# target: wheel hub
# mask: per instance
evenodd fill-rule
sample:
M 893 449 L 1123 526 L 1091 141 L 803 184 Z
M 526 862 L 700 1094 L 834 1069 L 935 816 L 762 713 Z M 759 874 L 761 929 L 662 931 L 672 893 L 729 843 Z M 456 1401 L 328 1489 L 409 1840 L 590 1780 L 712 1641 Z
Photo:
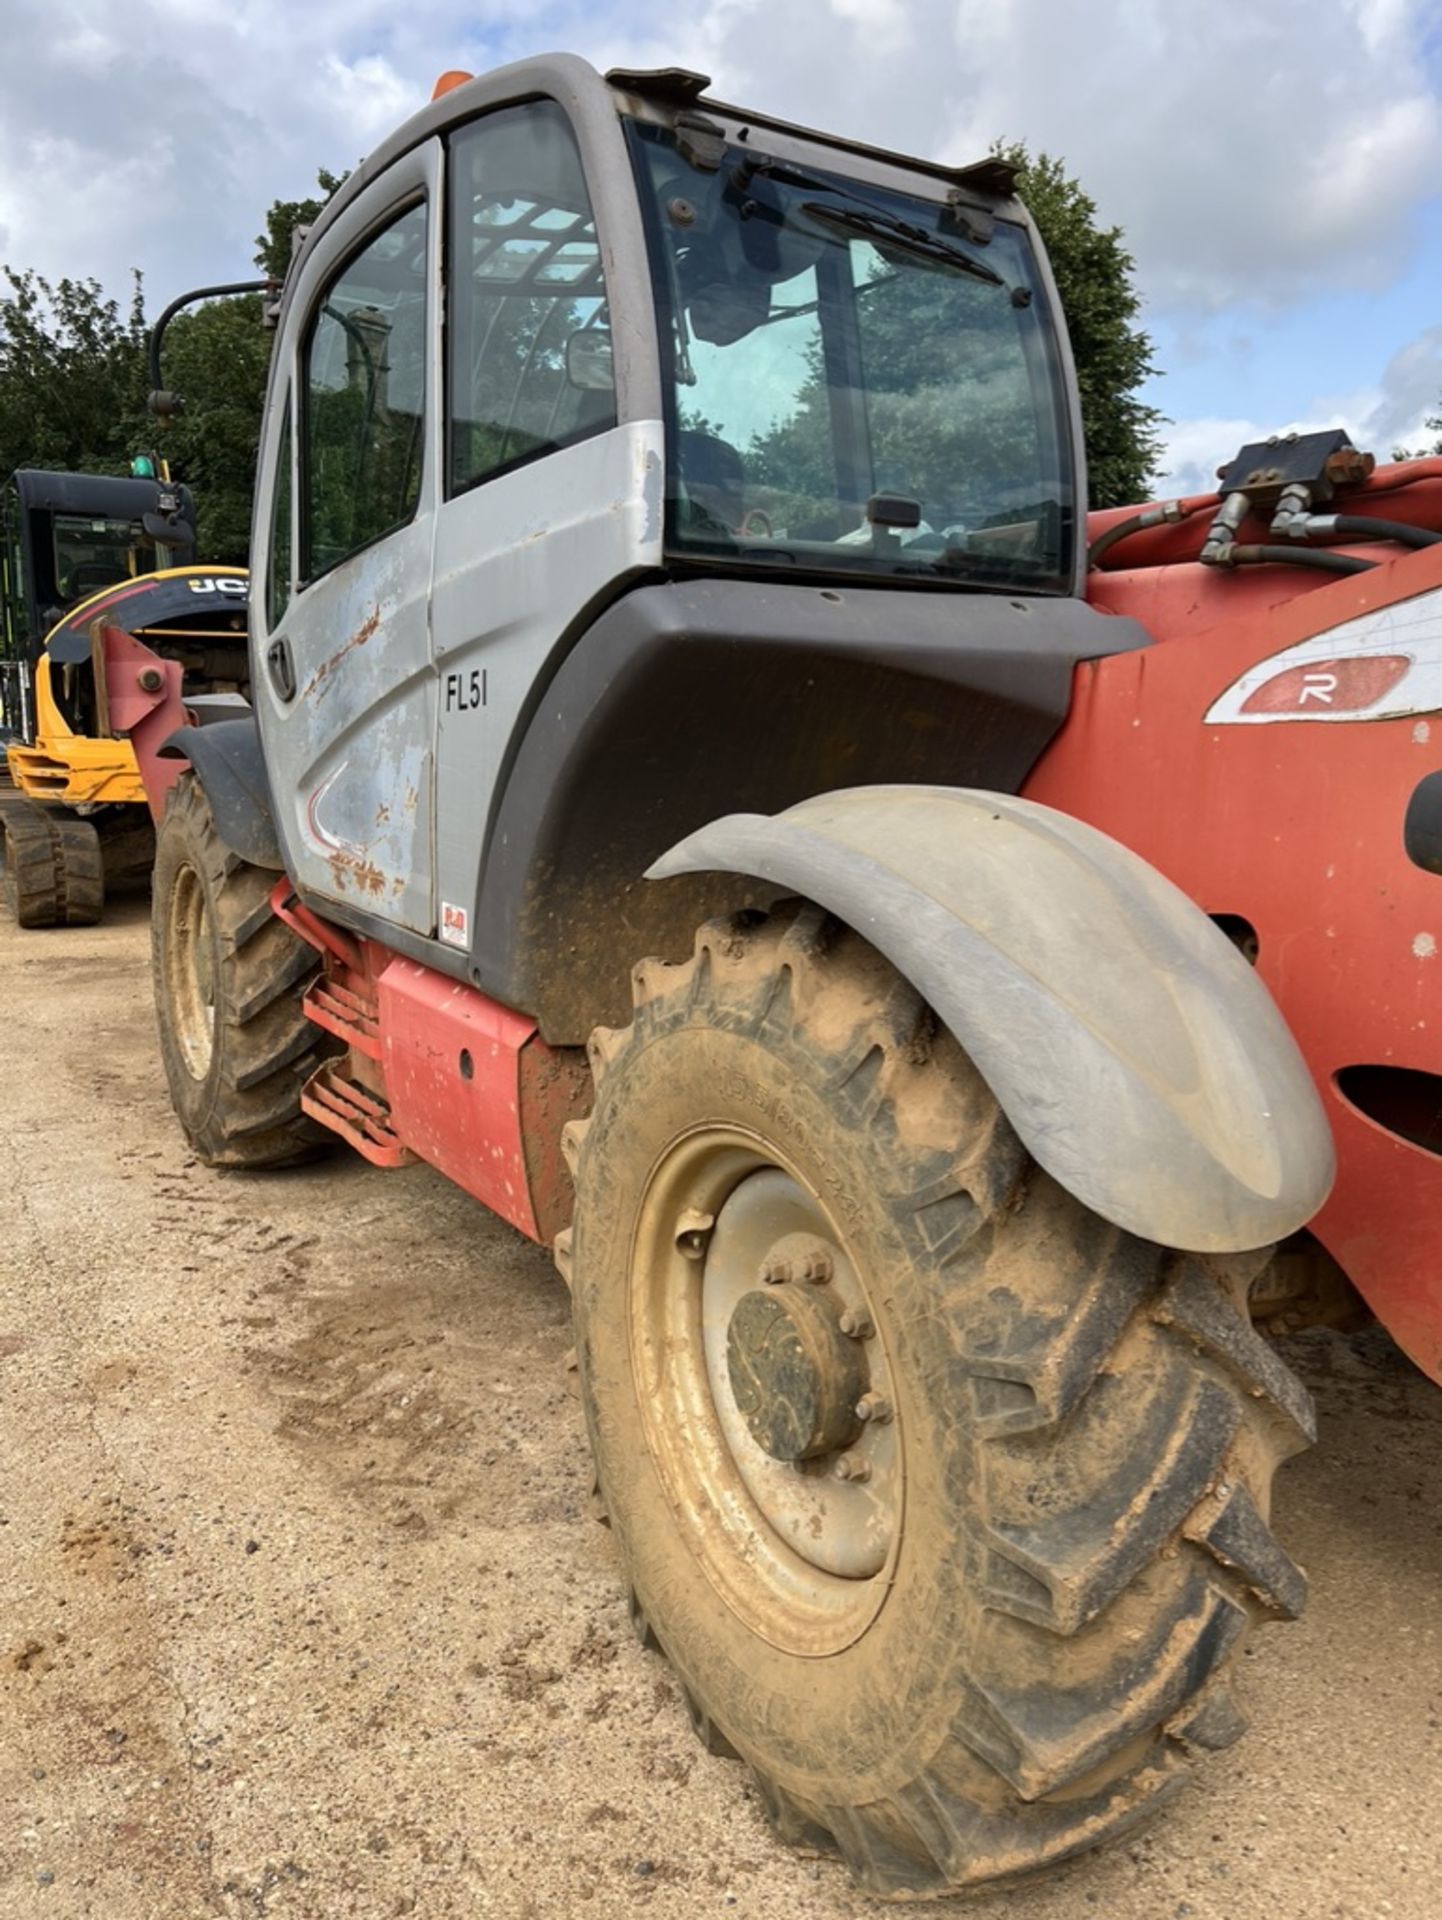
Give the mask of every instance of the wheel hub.
M 735 1402 L 757 1444 L 773 1459 L 790 1462 L 815 1459 L 847 1446 L 862 1430 L 855 1409 L 866 1389 L 867 1377 L 862 1346 L 842 1331 L 838 1310 L 820 1288 L 789 1281 L 744 1293 L 732 1313 L 727 1332 L 727 1365 Z
M 809 1657 L 825 1657 L 855 1643 L 885 1604 L 904 1525 L 906 1404 L 890 1356 L 880 1297 L 858 1264 L 854 1247 L 814 1188 L 774 1157 L 770 1143 L 748 1128 L 702 1125 L 677 1136 L 652 1168 L 637 1223 L 630 1277 L 630 1344 L 647 1446 L 698 1561 L 718 1593 L 767 1643 Z
M 724 1196 L 689 1189 L 686 1196 L 710 1224 L 699 1263 L 702 1347 L 711 1404 L 730 1462 L 764 1521 L 811 1569 L 845 1580 L 864 1581 L 883 1569 L 896 1539 L 902 1498 L 902 1440 L 891 1371 L 862 1279 L 819 1203 L 782 1169 L 771 1165 L 751 1172 Z M 672 1233 L 683 1230 L 693 1215 L 673 1216 Z

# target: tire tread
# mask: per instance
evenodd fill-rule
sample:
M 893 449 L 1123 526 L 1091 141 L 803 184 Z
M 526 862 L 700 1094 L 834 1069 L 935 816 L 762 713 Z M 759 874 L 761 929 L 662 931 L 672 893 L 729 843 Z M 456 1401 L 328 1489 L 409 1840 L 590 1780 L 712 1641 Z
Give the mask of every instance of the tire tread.
M 1301 1610 L 1306 1580 L 1273 1538 L 1267 1518 L 1272 1471 L 1314 1431 L 1307 1392 L 1243 1317 L 1221 1266 L 1142 1243 L 1091 1215 L 1030 1163 L 975 1068 L 914 994 L 861 938 L 805 901 L 703 924 L 686 961 L 645 960 L 634 969 L 632 1026 L 593 1033 L 588 1050 L 601 1106 L 609 1079 L 662 1032 L 699 1023 L 779 1040 L 806 1053 L 836 1106 L 894 1154 L 898 1208 L 941 1282 L 976 1442 L 987 1520 L 978 1532 L 976 1653 L 948 1736 L 918 1772 L 884 1798 L 851 1803 L 774 1776 L 720 1701 L 695 1701 L 692 1715 L 750 1764 L 771 1826 L 791 1846 L 841 1852 L 863 1888 L 886 1897 L 927 1897 L 1052 1866 L 1133 1826 L 1183 1783 L 1193 1757 L 1229 1744 L 1243 1728 L 1226 1677 L 1251 1625 Z M 566 1150 L 582 1196 L 603 1131 L 587 1120 L 568 1129 Z M 579 1299 L 586 1255 L 582 1208 L 562 1251 Z
M 202 786 L 189 771 L 172 788 L 158 843 L 157 876 L 174 856 L 190 863 L 201 877 L 218 933 L 221 978 L 216 982 L 218 1064 L 213 1096 L 197 1119 L 186 1114 L 187 1079 L 165 1000 L 163 917 L 168 909 L 167 889 L 156 885 L 152 908 L 155 988 L 162 1046 L 176 1110 L 197 1154 L 210 1166 L 241 1169 L 279 1168 L 309 1160 L 333 1144 L 333 1136 L 301 1112 L 301 1090 L 335 1043 L 306 1017 L 302 1003 L 305 989 L 319 970 L 319 956 L 273 915 L 268 902 L 277 876 L 240 860 L 221 843 Z

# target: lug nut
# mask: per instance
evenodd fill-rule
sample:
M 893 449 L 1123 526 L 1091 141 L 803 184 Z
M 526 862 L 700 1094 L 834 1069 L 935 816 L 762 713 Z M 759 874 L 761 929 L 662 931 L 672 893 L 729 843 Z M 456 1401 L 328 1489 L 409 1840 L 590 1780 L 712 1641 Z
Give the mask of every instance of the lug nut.
M 804 1254 L 796 1264 L 795 1278 L 811 1284 L 826 1284 L 832 1279 L 834 1270 L 831 1255 L 823 1248 L 818 1246 Z
M 793 1276 L 792 1262 L 788 1259 L 770 1259 L 764 1263 L 760 1275 L 761 1283 L 769 1285 L 779 1285 L 790 1281 Z
M 848 1308 L 840 1314 L 839 1325 L 842 1332 L 853 1339 L 862 1340 L 870 1338 L 874 1333 L 874 1325 L 869 1315 L 864 1308 Z
M 856 1417 L 864 1423 L 883 1424 L 893 1419 L 893 1408 L 889 1400 L 882 1394 L 872 1391 L 863 1395 L 856 1405 L 855 1410 Z
M 858 1483 L 868 1481 L 871 1475 L 871 1466 L 867 1461 L 854 1454 L 848 1453 L 840 1456 L 836 1462 L 834 1470 L 835 1477 L 845 1482 Z

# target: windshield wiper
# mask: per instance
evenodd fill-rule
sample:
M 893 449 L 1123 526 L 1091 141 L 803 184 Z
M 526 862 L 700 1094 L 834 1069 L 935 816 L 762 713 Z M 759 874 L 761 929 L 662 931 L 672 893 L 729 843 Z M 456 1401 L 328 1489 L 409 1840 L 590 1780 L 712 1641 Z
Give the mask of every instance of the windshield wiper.
M 801 210 L 811 216 L 850 232 L 888 237 L 914 255 L 966 272 L 987 283 L 1000 287 L 1006 284 L 1002 277 L 938 235 L 896 216 L 846 185 L 769 156 L 751 155 L 736 168 L 731 178 L 735 189 L 743 195 L 758 177 L 807 193 L 824 193 L 846 203 L 846 208 L 822 207 L 808 201 Z M 784 212 L 776 208 L 771 215 L 785 220 Z
M 819 223 L 874 240 L 882 251 L 888 248 L 964 273 L 995 287 L 1005 287 L 1005 279 L 990 268 L 938 236 L 882 210 L 847 207 L 832 207 L 809 201 L 802 204 L 801 211 Z

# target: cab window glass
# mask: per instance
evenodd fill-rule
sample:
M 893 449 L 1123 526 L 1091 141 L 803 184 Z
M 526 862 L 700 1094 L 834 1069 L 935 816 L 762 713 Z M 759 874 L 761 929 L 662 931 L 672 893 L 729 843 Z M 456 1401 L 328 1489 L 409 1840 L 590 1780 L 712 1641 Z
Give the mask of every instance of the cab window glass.
M 312 319 L 304 354 L 304 575 L 312 580 L 413 517 L 418 502 L 422 469 L 425 392 L 427 270 L 426 208 L 418 203 L 387 225 L 339 272 L 324 293 Z
M 53 574 L 60 603 L 66 609 L 140 572 L 137 551 L 141 527 L 130 519 L 70 513 L 55 513 L 53 531 Z
M 449 490 L 457 493 L 485 479 L 616 424 L 609 325 L 595 224 L 574 135 L 559 107 L 543 100 L 497 112 L 460 130 L 451 141 L 447 289 Z
M 291 595 L 292 467 L 291 408 L 287 399 L 280 436 L 281 447 L 273 494 L 267 577 L 267 623 L 270 628 L 277 626 L 285 614 Z

